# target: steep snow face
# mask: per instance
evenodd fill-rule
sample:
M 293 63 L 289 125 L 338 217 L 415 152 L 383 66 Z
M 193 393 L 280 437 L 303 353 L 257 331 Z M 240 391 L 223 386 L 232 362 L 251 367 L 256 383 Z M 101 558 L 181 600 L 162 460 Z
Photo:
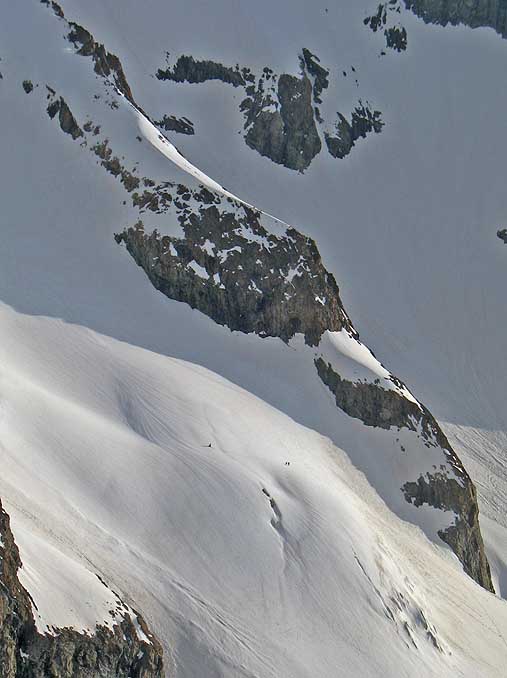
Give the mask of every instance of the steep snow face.
M 0 314 L 2 333 L 2 478 L 0 486 L 28 565 L 24 578 L 47 625 L 68 623 L 85 628 L 93 616 L 93 585 L 87 593 L 65 586 L 66 566 L 58 579 L 46 554 L 59 552 L 58 560 L 86 561 L 88 568 L 130 595 L 142 606 L 165 645 L 169 676 L 214 675 L 305 676 L 317 670 L 320 676 L 353 675 L 407 675 L 499 675 L 505 658 L 505 641 L 491 625 L 492 618 L 500 629 L 507 623 L 506 605 L 460 573 L 457 564 L 429 543 L 419 531 L 398 520 L 385 506 L 339 448 L 247 392 L 201 367 L 152 353 L 57 320 L 24 316 L 3 305 Z M 61 604 L 72 608 L 72 618 L 62 616 Z M 24 537 L 26 526 L 35 537 Z M 60 604 L 49 606 L 50 595 Z

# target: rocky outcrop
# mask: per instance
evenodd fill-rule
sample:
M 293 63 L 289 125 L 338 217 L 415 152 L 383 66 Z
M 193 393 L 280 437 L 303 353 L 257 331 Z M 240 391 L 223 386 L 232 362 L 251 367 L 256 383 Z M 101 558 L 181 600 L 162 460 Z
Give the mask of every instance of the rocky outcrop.
M 108 144 L 108 140 L 95 143 L 91 148 L 94 153 L 101 161 L 101 165 L 112 175 L 119 178 L 127 191 L 131 192 L 139 188 L 140 184 L 140 179 L 124 167 L 119 158 L 113 154 L 112 150 Z
M 456 515 L 455 524 L 438 533 L 441 539 L 448 544 L 461 561 L 465 572 L 487 590 L 494 592 L 489 564 L 485 554 L 484 545 L 478 519 L 478 505 L 475 487 L 462 467 L 458 478 L 449 477 L 448 473 L 442 471 L 431 474 L 427 473 L 425 477 L 421 475 L 416 482 L 407 482 L 402 489 L 408 502 L 412 503 L 416 506 L 428 505 L 442 510 L 453 511 Z
M 106 78 L 112 78 L 115 85 L 130 102 L 135 103 L 132 94 L 131 90 L 126 78 L 119 58 L 114 54 L 106 50 L 103 44 L 97 43 L 91 33 L 75 22 L 67 22 L 71 30 L 68 34 L 68 39 L 74 46 L 78 54 L 87 57 L 91 57 L 94 63 L 94 69 L 96 74 Z
M 93 60 L 95 73 L 103 78 L 107 81 L 111 81 L 114 85 L 131 103 L 135 104 L 130 87 L 125 76 L 122 65 L 118 56 L 106 50 L 104 45 L 96 41 L 91 33 L 79 24 L 71 21 L 67 21 L 63 10 L 59 4 L 53 0 L 41 0 L 41 3 L 51 8 L 56 16 L 64 22 L 70 30 L 67 35 L 67 39 L 73 44 L 77 54 L 82 56 L 89 57 Z
M 507 35 L 507 2 L 503 0 L 404 0 L 406 6 L 427 23 L 437 24 L 442 26 L 464 24 L 472 28 L 483 27 L 491 27 L 505 39 Z
M 245 77 L 240 71 L 239 66 L 233 67 L 229 67 L 217 62 L 210 60 L 196 60 L 191 56 L 181 55 L 174 66 L 163 69 L 158 69 L 156 76 L 159 80 L 169 80 L 180 83 L 184 82 L 193 83 L 203 83 L 212 80 L 218 80 L 224 83 L 230 84 L 236 87 L 245 85 Z
M 499 229 L 497 232 L 497 237 L 502 240 L 506 245 L 507 243 L 507 228 L 503 228 L 505 229 Z
M 399 52 L 405 51 L 407 47 L 407 31 L 398 21 L 401 10 L 399 0 L 388 0 L 387 2 L 381 3 L 377 6 L 377 11 L 364 19 L 364 24 L 370 28 L 372 32 L 376 33 L 381 30 L 384 36 L 386 48 Z
M 350 124 L 342 114 L 338 113 L 338 120 L 335 125 L 335 132 L 332 134 L 325 132 L 325 139 L 328 150 L 331 155 L 336 158 L 344 158 L 349 154 L 359 138 L 364 138 L 372 132 L 380 133 L 384 124 L 382 120 L 380 111 L 372 111 L 368 105 L 365 105 L 360 101 L 358 106 L 354 109 Z
M 79 633 L 69 628 L 54 630 L 52 634 L 43 635 L 37 631 L 32 611 L 33 604 L 28 593 L 21 585 L 18 578 L 18 571 L 22 564 L 10 527 L 9 518 L 0 503 L 0 664 L 2 678 L 163 678 L 162 649 L 150 633 L 150 641 L 141 640 L 133 620 L 127 613 L 115 627 L 97 626 L 94 634 Z M 144 620 L 137 614 L 137 622 L 145 635 L 149 633 Z
M 359 419 L 367 426 L 379 427 L 387 429 L 394 427 L 400 428 L 404 427 L 416 432 L 424 417 L 421 407 L 415 402 L 408 399 L 395 390 L 388 390 L 375 383 L 352 382 L 342 378 L 331 366 L 320 357 L 315 359 L 315 365 L 320 378 L 335 396 L 337 406 L 350 416 Z M 426 417 L 423 423 L 423 429 L 431 432 L 432 427 Z
M 141 222 L 116 235 L 117 243 L 123 242 L 138 265 L 142 267 L 155 287 L 171 299 L 182 301 L 199 310 L 220 324 L 241 332 L 278 337 L 287 342 L 297 333 L 303 333 L 308 345 L 317 345 L 325 329 L 339 330 L 351 324 L 343 310 L 335 278 L 326 272 L 314 241 L 290 228 L 283 237 L 270 234 L 262 227 L 257 213 L 247 208 L 224 212 L 215 204 L 202 207 L 181 220 L 185 238 L 159 236 L 157 230 L 147 235 Z M 203 199 L 215 199 L 203 189 Z
M 360 101 L 353 112 L 350 121 L 338 112 L 338 122 L 335 126 L 336 130 L 322 117 L 319 105 L 329 85 L 330 71 L 320 64 L 320 59 L 307 48 L 303 48 L 299 60 L 302 71 L 297 75 L 284 73 L 276 74 L 270 67 L 265 67 L 260 74 L 255 74 L 250 68 L 237 65 L 233 67 L 209 60 L 196 60 L 190 55 L 181 55 L 175 63 L 157 71 L 158 80 L 196 84 L 214 80 L 245 90 L 245 97 L 239 105 L 245 119 L 243 132 L 246 144 L 263 156 L 289 169 L 304 172 L 322 149 L 322 134 L 326 141 L 326 146 L 333 157 L 342 158 L 350 153 L 356 141 L 373 132 L 379 134 L 383 125 L 380 113 Z
M 268 157 L 276 163 L 291 169 L 302 171 L 308 167 L 313 159 L 321 151 L 321 142 L 316 127 L 312 102 L 312 85 L 306 74 L 299 78 L 284 73 L 278 80 L 278 94 L 279 110 L 266 110 L 264 106 L 271 104 L 264 99 L 260 106 L 255 106 L 256 99 L 247 99 L 242 105 L 242 110 L 248 111 L 247 125 L 248 129 L 245 139 L 248 146 L 256 150 L 262 155 Z
M 83 136 L 83 131 L 78 124 L 68 105 L 64 99 L 61 97 L 52 101 L 47 108 L 47 113 L 52 120 L 58 113 L 58 118 L 61 130 L 71 135 L 74 140 Z
M 162 119 L 153 123 L 158 127 L 167 131 L 172 131 L 183 134 L 190 135 L 195 135 L 194 124 L 186 117 L 178 118 L 172 115 L 170 116 L 164 115 Z
M 385 29 L 384 34 L 386 42 L 386 47 L 395 51 L 400 52 L 407 50 L 407 32 L 405 28 L 401 26 L 393 26 Z
M 32 92 L 33 90 L 33 83 L 29 80 L 24 80 L 22 83 L 23 88 L 26 94 L 28 94 Z
M 313 96 L 316 103 L 322 103 L 321 96 L 324 90 L 328 88 L 329 84 L 329 70 L 321 66 L 319 57 L 306 48 L 303 47 L 301 61 L 302 59 L 302 67 L 313 79 Z
M 56 16 L 60 18 L 64 18 L 64 14 L 62 9 L 58 3 L 56 1 L 52 0 L 40 0 L 41 4 L 43 4 L 51 8 Z
M 398 429 L 407 428 L 423 439 L 426 446 L 439 448 L 443 451 L 445 462 L 439 471 L 421 476 L 415 481 L 409 481 L 401 488 L 407 501 L 417 506 L 426 505 L 455 513 L 455 524 L 438 533 L 441 539 L 448 543 L 461 562 L 465 571 L 482 586 L 490 591 L 494 591 L 478 520 L 478 505 L 475 487 L 445 435 L 432 415 L 424 406 L 405 397 L 397 391 L 383 388 L 377 383 L 352 382 L 341 378 L 332 367 L 321 358 L 316 358 L 315 364 L 320 377 L 334 395 L 337 406 L 350 416 L 359 419 L 367 426 Z M 391 376 L 395 386 L 404 387 L 400 381 Z

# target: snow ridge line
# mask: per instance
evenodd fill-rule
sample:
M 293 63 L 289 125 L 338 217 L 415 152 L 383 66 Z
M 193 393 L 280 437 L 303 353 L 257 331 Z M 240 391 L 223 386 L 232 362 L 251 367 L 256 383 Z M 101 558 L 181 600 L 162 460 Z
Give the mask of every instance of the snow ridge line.
M 151 121 L 137 106 L 135 106 L 114 84 L 115 92 L 123 98 L 136 113 L 139 130 L 147 141 L 148 141 L 161 153 L 177 166 L 188 174 L 199 180 L 205 186 L 242 205 L 259 213 L 288 228 L 289 224 L 278 218 L 248 203 L 226 189 L 220 184 L 207 175 L 186 159 L 169 140 Z

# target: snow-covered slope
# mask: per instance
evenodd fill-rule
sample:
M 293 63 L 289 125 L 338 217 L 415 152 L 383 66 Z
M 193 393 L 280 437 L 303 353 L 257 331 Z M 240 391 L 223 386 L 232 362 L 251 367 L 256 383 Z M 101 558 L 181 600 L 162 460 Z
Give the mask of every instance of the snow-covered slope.
M 500 675 L 506 649 L 501 629 L 507 622 L 506 604 L 477 586 L 417 530 L 393 516 L 341 450 L 237 386 L 196 365 L 164 357 L 52 318 L 25 316 L 3 306 L 2 385 L 2 491 L 28 569 L 21 581 L 31 589 L 35 604 L 56 624 L 63 622 L 59 605 L 46 603 L 49 593 L 64 594 L 61 579 L 76 566 L 63 567 L 56 581 L 50 568 L 38 570 L 37 586 L 32 587 L 32 570 L 46 553 L 35 552 L 38 542 L 53 544 L 72 561 L 85 559 L 102 577 L 137 600 L 166 647 L 166 668 L 179 676 L 306 676 L 317 670 L 320 675 L 399 675 L 400 665 L 405 675 Z M 73 624 L 85 627 L 92 594 L 74 578 Z
M 420 398 L 449 422 L 448 432 L 473 463 L 488 516 L 486 532 L 497 545 L 488 550 L 497 591 L 505 592 L 502 457 L 488 448 L 502 443 L 506 428 L 499 399 L 502 389 L 502 327 L 498 328 L 505 261 L 496 230 L 504 198 L 495 192 L 503 141 L 486 139 L 472 149 L 474 162 L 453 167 L 466 135 L 450 115 L 440 138 L 433 127 L 448 107 L 475 106 L 468 121 L 486 112 L 481 92 L 501 106 L 499 37 L 481 30 L 431 28 L 404 12 L 409 51 L 378 58 L 382 43 L 362 24 L 370 3 L 345 3 L 338 9 L 292 3 L 274 12 L 258 2 L 254 10 L 224 2 L 190 12 L 188 3 L 126 4 L 62 1 L 66 17 L 84 26 L 119 58 L 132 91 L 129 104 L 115 72 L 105 76 L 83 42 L 67 40 L 68 26 L 50 4 L 25 0 L 8 8 L 1 39 L 2 145 L 0 183 L 4 195 L 0 257 L 2 356 L 0 440 L 3 468 L 0 490 L 24 564 L 19 576 L 38 608 L 40 628 L 70 624 L 80 631 L 108 621 L 111 591 L 97 584 L 96 573 L 144 616 L 164 646 L 168 676 L 434 675 L 500 676 L 507 656 L 505 603 L 474 584 L 436 533 L 454 523 L 454 512 L 411 504 L 400 488 L 431 468 L 457 463 L 413 429 L 372 426 L 342 409 L 315 372 L 315 361 L 322 357 L 347 382 L 381 387 L 419 408 Z M 338 278 L 346 306 L 368 343 L 410 388 L 393 379 L 348 327 L 346 314 L 312 346 L 298 333 L 288 341 L 237 332 L 157 292 L 112 236 L 133 225 L 142 211 L 129 194 L 135 180 L 149 191 L 150 181 L 184 185 L 193 193 L 184 206 L 141 213 L 147 231 L 188 240 L 182 217 L 199 213 L 198 181 L 222 193 L 220 209 L 240 219 L 245 210 L 230 200 L 236 195 L 315 237 L 328 270 Z M 357 143 L 345 160 L 320 152 L 302 174 L 274 163 L 244 143 L 238 91 L 221 83 L 178 84 L 151 77 L 166 61 L 165 51 L 223 63 L 298 75 L 300 50 L 308 45 L 333 72 L 320 112 L 328 117 L 335 106 L 348 115 L 361 97 L 382 109 L 385 128 Z M 195 136 L 169 136 L 174 146 L 160 140 L 143 113 L 158 121 L 165 113 L 188 117 L 195 125 Z M 269 251 L 287 235 L 286 224 L 261 213 L 263 236 L 244 226 L 239 236 Z M 460 59 L 474 61 L 474 95 L 455 86 L 443 103 L 434 79 L 452 78 Z M 483 228 L 471 227 L 478 178 L 494 200 L 484 201 Z M 194 259 L 192 272 L 206 282 L 210 273 Z M 484 275 L 487 292 L 473 280 L 468 270 Z M 315 295 L 315 304 L 325 307 L 329 300 Z

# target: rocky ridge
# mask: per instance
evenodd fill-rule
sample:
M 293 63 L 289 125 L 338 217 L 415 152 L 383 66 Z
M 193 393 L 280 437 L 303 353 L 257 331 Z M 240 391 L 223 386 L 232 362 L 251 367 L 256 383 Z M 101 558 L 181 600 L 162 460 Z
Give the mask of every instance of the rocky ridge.
M 351 326 L 342 306 L 336 281 L 324 268 L 315 243 L 309 238 L 290 228 L 281 236 L 268 233 L 261 223 L 257 213 L 247 208 L 225 210 L 215 197 L 203 189 L 200 198 L 211 202 L 211 206 L 202 206 L 181 221 L 185 238 L 161 236 L 157 231 L 146 233 L 142 221 L 116 235 L 117 243 L 124 243 L 137 264 L 143 268 L 155 288 L 170 298 L 182 301 L 204 313 L 220 324 L 245 333 L 254 332 L 262 337 L 275 336 L 287 342 L 297 333 L 303 334 L 308 345 L 317 345 L 325 329 L 339 330 Z

